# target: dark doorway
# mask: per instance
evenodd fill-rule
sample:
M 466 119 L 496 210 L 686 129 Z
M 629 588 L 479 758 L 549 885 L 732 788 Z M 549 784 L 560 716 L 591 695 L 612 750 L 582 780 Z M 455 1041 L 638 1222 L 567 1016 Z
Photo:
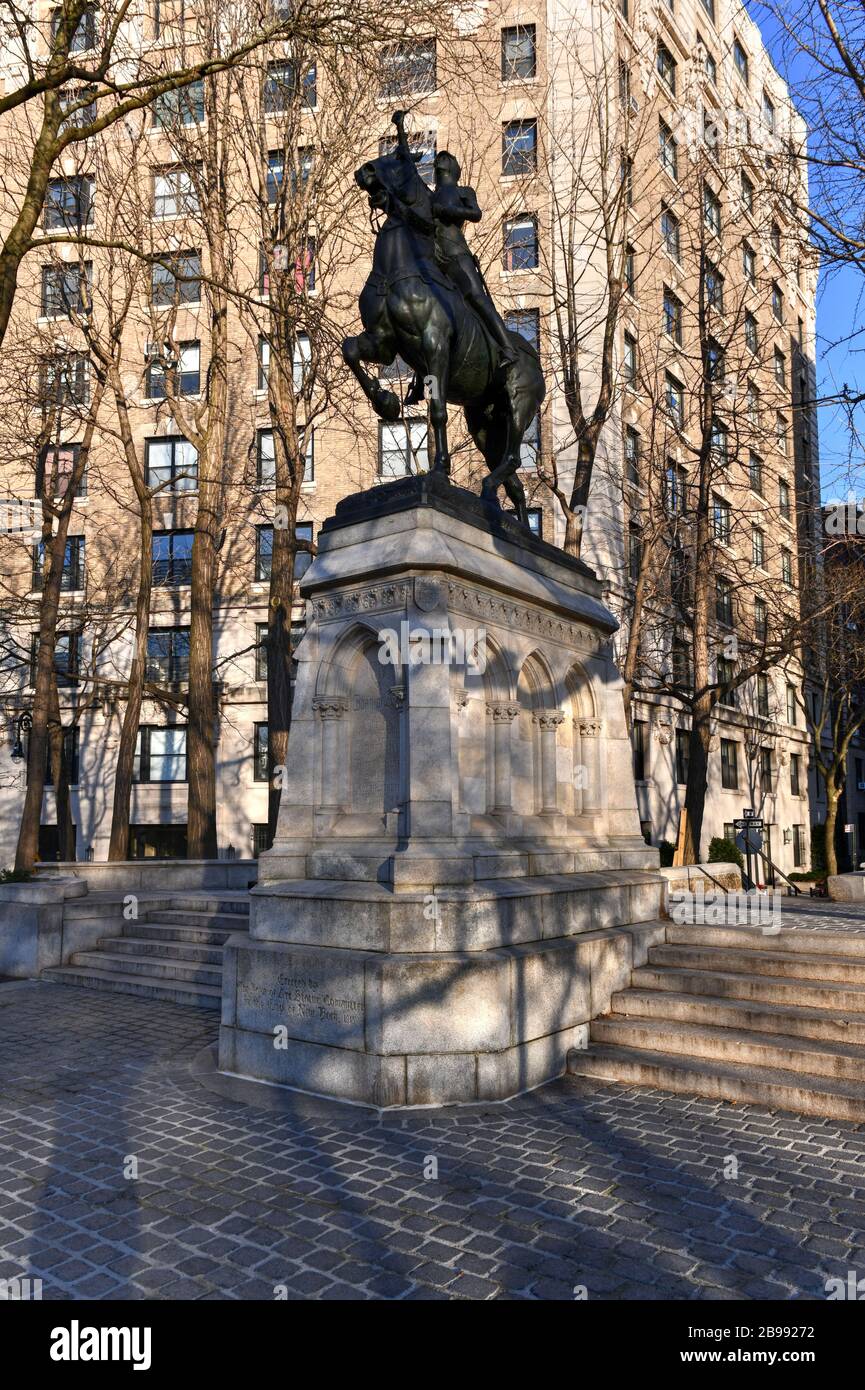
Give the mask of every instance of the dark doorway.
M 183 825 L 130 825 L 129 859 L 158 858 L 185 859 L 187 855 L 187 826 Z

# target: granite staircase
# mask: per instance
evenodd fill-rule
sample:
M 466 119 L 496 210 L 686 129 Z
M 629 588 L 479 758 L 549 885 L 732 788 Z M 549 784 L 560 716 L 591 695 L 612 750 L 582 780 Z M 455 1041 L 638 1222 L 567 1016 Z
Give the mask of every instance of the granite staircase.
M 706 1098 L 754 1104 L 856 1123 L 865 1122 L 865 933 L 783 929 L 779 935 L 761 935 L 759 929 L 669 924 L 665 943 L 649 947 L 647 964 L 632 971 L 631 987 L 613 994 L 609 1013 L 592 1021 L 588 1050 L 569 1053 L 569 1073 L 597 1081 L 649 1087 Z
M 111 933 L 100 938 L 95 948 L 73 953 L 68 964 L 43 970 L 41 978 L 54 982 L 128 994 L 218 1011 L 221 1003 L 223 945 L 231 934 L 249 931 L 248 895 L 244 892 L 204 890 L 149 896 L 141 902 L 136 919 L 124 920 L 119 902 L 117 919 L 107 919 L 106 926 Z

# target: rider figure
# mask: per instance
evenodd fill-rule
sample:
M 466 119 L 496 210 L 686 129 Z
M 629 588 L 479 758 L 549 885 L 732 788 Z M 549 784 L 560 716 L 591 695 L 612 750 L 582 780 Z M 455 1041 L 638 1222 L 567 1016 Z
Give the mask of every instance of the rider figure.
M 476 259 L 469 249 L 463 230 L 466 222 L 479 222 L 482 216 L 474 188 L 459 185 L 461 169 L 455 157 L 445 150 L 435 156 L 435 186 L 432 196 L 436 260 L 480 319 L 484 328 L 498 351 L 500 366 L 506 370 L 517 361 L 517 354 L 506 328 L 493 303 L 485 284 Z M 405 112 L 394 113 L 393 120 L 398 132 L 398 148 L 411 158 L 412 154 L 404 129 Z M 406 398 L 407 406 L 423 400 L 423 378 L 416 374 Z

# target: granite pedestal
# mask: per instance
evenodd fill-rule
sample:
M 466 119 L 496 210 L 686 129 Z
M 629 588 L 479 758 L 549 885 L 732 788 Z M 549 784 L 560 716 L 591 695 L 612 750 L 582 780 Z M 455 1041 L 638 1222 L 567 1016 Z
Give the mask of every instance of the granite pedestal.
M 259 861 L 259 885 L 252 890 L 250 935 L 229 939 L 225 951 L 220 1067 L 226 1071 L 371 1105 L 416 1105 L 505 1098 L 563 1073 L 567 1048 L 584 1045 L 587 1026 L 662 932 L 657 854 L 641 838 L 620 682 L 610 652 L 615 620 L 601 602 L 599 581 L 584 564 L 530 536 L 519 524 L 435 476 L 407 479 L 346 500 L 322 529 L 317 557 L 302 581 L 309 626 L 300 645 L 287 766 L 275 844 Z

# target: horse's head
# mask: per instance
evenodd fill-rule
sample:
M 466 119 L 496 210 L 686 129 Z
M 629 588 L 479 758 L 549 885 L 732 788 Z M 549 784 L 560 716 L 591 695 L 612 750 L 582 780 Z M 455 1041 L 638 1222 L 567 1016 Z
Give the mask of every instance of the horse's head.
M 430 209 L 430 192 L 417 171 L 416 165 L 422 156 L 413 154 L 409 160 L 398 148 L 394 153 L 381 154 L 377 159 L 368 161 L 355 171 L 355 179 L 359 186 L 368 196 L 370 207 L 392 213 L 397 210 L 391 200 L 391 194 L 401 203 L 417 209 L 428 216 Z

